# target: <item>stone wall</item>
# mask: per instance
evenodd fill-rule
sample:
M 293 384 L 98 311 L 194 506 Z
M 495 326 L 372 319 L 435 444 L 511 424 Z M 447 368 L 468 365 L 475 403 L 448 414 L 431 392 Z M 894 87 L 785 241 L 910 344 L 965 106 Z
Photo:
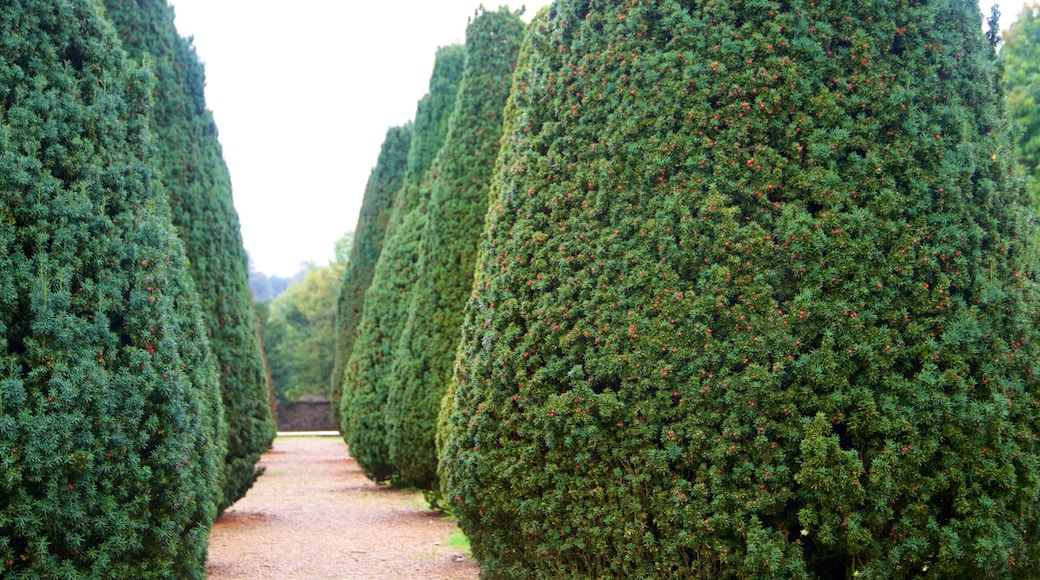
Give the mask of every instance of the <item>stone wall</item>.
M 294 403 L 284 403 L 279 405 L 277 424 L 279 431 L 314 431 L 337 430 L 337 427 L 333 421 L 330 403 L 326 401 L 302 401 Z

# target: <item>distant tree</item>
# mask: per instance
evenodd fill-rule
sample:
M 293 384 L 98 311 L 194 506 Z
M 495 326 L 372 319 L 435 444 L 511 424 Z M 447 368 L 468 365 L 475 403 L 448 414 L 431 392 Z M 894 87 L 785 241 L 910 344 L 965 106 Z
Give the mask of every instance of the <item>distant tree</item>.
M 386 424 L 384 411 L 393 361 L 386 355 L 393 350 L 407 317 L 409 304 L 406 300 L 418 277 L 416 265 L 419 239 L 425 222 L 426 207 L 430 194 L 428 169 L 443 143 L 466 58 L 465 48 L 457 45 L 438 49 L 428 92 L 418 105 L 403 184 L 395 197 L 384 243 L 365 297 L 362 316 L 345 373 L 340 413 L 342 431 L 353 456 L 366 474 L 375 481 L 387 481 L 392 474 L 386 442 Z
M 262 452 L 269 448 L 276 431 L 268 403 L 268 387 L 248 282 L 248 261 L 242 241 L 237 213 L 233 205 L 230 178 L 222 154 L 215 123 L 205 104 L 203 67 L 190 43 L 176 32 L 173 9 L 163 0 L 105 0 L 109 20 L 114 24 L 128 53 L 135 59 L 147 59 L 157 74 L 153 118 L 158 147 L 158 162 L 170 199 L 174 224 L 183 240 L 203 306 L 211 345 L 216 360 L 228 430 L 225 497 L 220 507 L 221 511 L 245 495 L 262 471 L 256 465 Z
M 422 488 L 430 498 L 440 495 L 437 480 L 436 424 L 441 401 L 451 377 L 451 369 L 460 337 L 463 306 L 471 291 L 474 260 L 487 211 L 489 182 L 495 171 L 502 129 L 502 116 L 525 23 L 506 7 L 493 12 L 480 9 L 467 27 L 466 40 L 467 59 L 445 142 L 433 163 L 427 217 L 418 248 L 419 277 L 408 294 L 409 312 L 393 355 L 385 415 L 389 456 L 399 485 Z
M 336 424 L 341 424 L 339 404 L 342 394 L 344 372 L 351 353 L 362 314 L 365 294 L 371 281 L 375 266 L 382 248 L 395 194 L 401 188 L 407 167 L 407 158 L 412 136 L 412 123 L 392 128 L 387 131 L 376 165 L 371 173 L 367 183 L 352 244 L 348 249 L 349 257 L 337 302 L 336 329 L 336 340 L 333 369 L 330 379 L 330 399 Z
M 1040 576 L 1040 393 L 1036 380 L 1038 305 L 1035 205 L 1014 176 L 996 56 L 975 2 L 818 0 L 802 3 L 719 0 L 705 3 L 556 0 L 543 23 L 529 28 L 530 60 L 514 77 L 517 118 L 504 141 L 500 187 L 494 192 L 455 370 L 454 410 L 442 462 L 450 504 L 487 578 L 1035 578 Z
M 334 242 L 333 263 L 336 263 L 345 265 L 348 263 L 351 249 L 354 244 L 354 235 L 353 231 L 349 231 Z
M 278 401 L 284 403 L 296 401 L 302 394 L 326 395 L 334 360 L 336 301 L 346 268 L 345 252 L 338 250 L 336 261 L 322 267 L 310 265 L 301 279 L 292 283 L 288 290 L 270 302 L 259 305 L 262 318 L 262 333 Z M 349 248 L 354 235 L 348 232 L 336 244 L 337 248 Z
M 292 282 L 292 278 L 288 278 L 276 276 L 270 276 L 262 272 L 250 270 L 249 275 L 249 286 L 253 296 L 254 303 L 264 302 L 269 301 L 275 298 L 286 290 Z
M 1008 88 L 1008 100 L 1011 116 L 1021 132 L 1016 142 L 1015 155 L 1026 176 L 1030 191 L 1036 200 L 1040 202 L 1040 109 L 1040 23 L 1040 6 L 1034 2 L 1024 6 L 1018 18 L 1004 35 L 1004 43 L 1001 53 L 1004 63 L 1004 75 Z
M 12 0 L 0 4 L 0 449 L 0 576 L 7 578 L 204 578 L 208 535 L 223 492 L 224 429 L 216 372 L 208 347 L 202 313 L 182 244 L 172 227 L 168 204 L 156 167 L 150 120 L 152 74 L 129 60 L 96 3 L 86 0 Z

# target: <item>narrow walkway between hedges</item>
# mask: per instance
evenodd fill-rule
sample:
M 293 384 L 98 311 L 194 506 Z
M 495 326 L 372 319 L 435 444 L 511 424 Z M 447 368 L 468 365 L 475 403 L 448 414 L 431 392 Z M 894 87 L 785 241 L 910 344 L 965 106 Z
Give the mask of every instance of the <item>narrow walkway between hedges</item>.
M 328 580 L 435 579 L 477 579 L 480 570 L 464 550 L 444 545 L 457 528 L 454 523 L 427 509 L 421 494 L 376 486 L 361 473 L 338 434 L 333 434 L 280 435 L 261 460 L 267 471 L 247 494 L 218 519 L 210 538 L 208 573 L 209 579 L 285 579 Z

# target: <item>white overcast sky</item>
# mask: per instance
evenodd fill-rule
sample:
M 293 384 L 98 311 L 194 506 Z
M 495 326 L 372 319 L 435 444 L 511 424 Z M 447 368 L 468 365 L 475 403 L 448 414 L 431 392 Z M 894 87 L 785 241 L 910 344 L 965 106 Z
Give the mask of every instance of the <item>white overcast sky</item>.
M 323 265 L 331 259 L 335 240 L 355 228 L 364 189 L 387 128 L 412 120 L 417 102 L 426 91 L 436 48 L 464 41 L 465 26 L 482 0 L 382 0 L 373 3 L 330 0 L 172 0 L 180 34 L 193 37 L 199 56 L 206 66 L 206 103 L 214 113 L 232 180 L 235 206 L 239 214 L 244 242 L 256 270 L 270 275 L 291 276 L 307 261 Z M 1002 26 L 1006 28 L 1022 4 L 1019 0 L 1003 0 Z M 525 22 L 550 0 L 522 0 L 509 7 L 526 4 Z M 992 0 L 981 0 L 982 10 L 988 15 Z
M 417 102 L 426 92 L 437 47 L 464 42 L 466 25 L 482 0 L 470 0 L 350 2 L 339 0 L 171 0 L 180 34 L 193 37 L 197 52 L 206 66 L 206 102 L 214 114 L 232 179 L 235 206 L 239 214 L 244 242 L 256 270 L 272 275 L 290 276 L 299 270 L 302 262 L 328 263 L 336 240 L 356 225 L 364 189 L 387 129 L 413 119 Z M 528 0 L 525 22 L 549 0 Z

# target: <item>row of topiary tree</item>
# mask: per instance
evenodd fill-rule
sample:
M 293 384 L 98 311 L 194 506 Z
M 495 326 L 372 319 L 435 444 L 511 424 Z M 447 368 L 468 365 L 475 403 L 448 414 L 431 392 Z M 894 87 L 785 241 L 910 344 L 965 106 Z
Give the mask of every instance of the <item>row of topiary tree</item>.
M 465 46 L 444 47 L 438 53 L 428 95 L 420 102 L 413 125 L 390 130 L 367 190 L 340 301 L 338 331 L 345 349 L 337 352 L 343 379 L 341 423 L 352 454 L 371 478 L 438 492 L 434 425 L 450 378 L 462 308 L 469 292 L 477 243 L 488 204 L 488 187 L 494 169 L 502 127 L 502 116 L 524 27 L 519 15 L 503 7 L 495 11 L 479 10 L 467 28 Z M 404 140 L 411 136 L 407 155 L 403 154 Z
M 354 248 L 340 306 L 341 422 L 352 453 L 372 479 L 423 488 L 455 513 L 487 577 L 722 577 L 747 578 L 1034 577 L 1039 569 L 1040 401 L 1034 371 L 1038 317 L 1036 204 L 1014 164 L 994 21 L 985 34 L 977 3 L 819 0 L 804 3 L 652 0 L 605 1 L 558 0 L 526 27 L 506 103 L 501 41 L 517 56 L 520 28 L 508 11 L 482 12 L 470 23 L 466 47 L 443 49 L 413 125 L 390 132 L 369 186 Z
M 163 1 L 17 0 L 0 5 L 0 375 L 0 575 L 14 577 L 66 577 L 203 578 L 209 530 L 216 514 L 241 497 L 259 475 L 255 464 L 274 436 L 266 379 L 247 282 L 246 259 L 216 129 L 203 99 L 204 71 L 189 42 L 175 32 L 172 9 Z

